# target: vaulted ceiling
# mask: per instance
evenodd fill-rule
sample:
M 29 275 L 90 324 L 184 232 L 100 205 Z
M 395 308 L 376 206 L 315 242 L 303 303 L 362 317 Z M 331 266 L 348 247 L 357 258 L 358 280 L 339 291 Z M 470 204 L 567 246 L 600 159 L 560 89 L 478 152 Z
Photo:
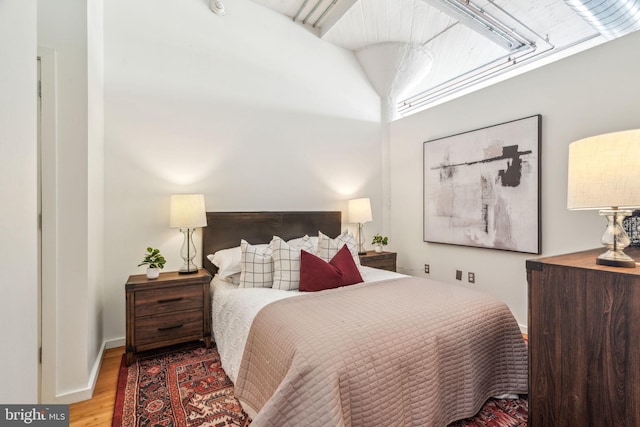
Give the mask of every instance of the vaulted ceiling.
M 391 98 L 396 118 L 422 109 L 455 95 L 504 76 L 513 70 L 531 68 L 556 58 L 588 48 L 640 28 L 640 0 L 317 0 L 253 0 L 284 15 L 308 28 L 324 40 L 355 52 L 373 84 L 383 98 Z

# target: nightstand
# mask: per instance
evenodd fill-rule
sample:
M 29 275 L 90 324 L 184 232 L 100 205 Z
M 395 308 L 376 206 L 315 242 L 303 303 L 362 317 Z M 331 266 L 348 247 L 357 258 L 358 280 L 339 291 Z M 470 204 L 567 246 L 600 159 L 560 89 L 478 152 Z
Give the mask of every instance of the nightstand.
M 136 353 L 165 346 L 202 339 L 208 349 L 211 345 L 211 317 L 209 285 L 212 277 L 206 270 L 201 269 L 195 274 L 180 274 L 176 272 L 161 273 L 157 279 L 149 279 L 144 275 L 131 275 L 125 285 L 126 295 L 126 362 L 128 366 L 135 361 Z
M 375 268 L 387 270 L 395 272 L 396 270 L 396 260 L 397 254 L 394 252 L 383 252 L 367 251 L 366 254 L 359 254 L 360 261 L 361 265 Z

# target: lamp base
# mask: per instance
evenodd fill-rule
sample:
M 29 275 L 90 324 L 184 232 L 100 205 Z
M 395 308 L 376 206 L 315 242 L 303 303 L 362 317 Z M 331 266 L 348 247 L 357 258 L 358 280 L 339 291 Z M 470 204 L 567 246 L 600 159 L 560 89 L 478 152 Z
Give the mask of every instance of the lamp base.
M 357 236 L 357 243 L 356 241 L 358 255 L 362 255 L 366 254 L 367 251 L 364 247 L 364 242 L 363 225 L 362 223 L 358 223 Z
M 184 264 L 182 265 L 178 271 L 179 274 L 193 274 L 198 272 L 198 267 L 193 263 L 188 264 L 190 265 Z
M 184 236 L 183 244 L 181 250 L 181 256 L 183 260 L 183 264 L 178 271 L 181 274 L 190 274 L 198 272 L 198 267 L 192 262 L 196 255 L 196 250 L 195 246 L 193 242 L 193 234 L 196 230 L 193 228 L 184 228 L 180 229 Z
M 635 260 L 623 253 L 622 252 L 622 257 L 614 252 L 608 251 L 600 256 L 596 259 L 596 264 L 616 267 L 635 268 L 636 264 Z
M 625 217 L 633 214 L 630 210 L 614 208 L 599 211 L 601 216 L 606 216 L 608 223 L 601 240 L 603 244 L 608 250 L 596 258 L 596 264 L 616 267 L 635 268 L 637 264 L 631 257 L 624 253 L 624 249 L 630 244 L 630 240 L 623 227 L 622 222 Z

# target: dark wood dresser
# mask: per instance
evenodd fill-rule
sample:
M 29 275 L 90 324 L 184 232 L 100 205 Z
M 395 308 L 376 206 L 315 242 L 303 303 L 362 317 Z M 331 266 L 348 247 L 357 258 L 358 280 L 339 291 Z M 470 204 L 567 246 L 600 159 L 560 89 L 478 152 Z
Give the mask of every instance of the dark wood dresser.
M 605 249 L 587 251 L 527 261 L 529 360 L 529 427 L 596 426 L 640 426 L 640 267 L 632 268 L 609 267 L 595 264 L 596 257 Z M 640 248 L 628 248 L 625 252 L 636 260 L 640 260 Z
M 375 268 L 387 270 L 395 272 L 396 270 L 396 260 L 397 254 L 394 252 L 383 252 L 367 251 L 366 254 L 359 254 L 361 265 Z
M 180 343 L 202 339 L 208 349 L 211 345 L 211 306 L 209 286 L 212 277 L 206 270 L 201 269 L 195 274 L 180 274 L 176 272 L 161 273 L 157 279 L 149 279 L 144 275 L 136 275 L 130 276 L 125 286 L 126 292 L 126 365 L 133 363 L 138 352 Z

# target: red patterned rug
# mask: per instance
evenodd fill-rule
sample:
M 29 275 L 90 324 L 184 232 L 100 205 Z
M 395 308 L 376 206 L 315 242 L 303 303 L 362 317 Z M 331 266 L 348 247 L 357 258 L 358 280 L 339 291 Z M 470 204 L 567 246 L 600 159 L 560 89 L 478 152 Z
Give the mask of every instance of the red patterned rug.
M 447 427 L 526 427 L 528 415 L 528 400 L 522 399 L 507 400 L 489 399 L 478 413 L 474 417 L 452 423 Z
M 221 367 L 219 355 L 215 348 L 190 347 L 138 358 L 137 362 L 126 368 L 124 361 L 124 355 L 120 369 L 112 427 L 156 426 L 179 427 L 210 426 L 214 427 L 249 426 L 251 421 L 241 407 L 233 392 L 233 385 Z M 528 404 L 526 399 L 506 400 L 490 399 L 475 417 L 451 423 L 448 427 L 527 427 Z
M 218 352 L 215 348 L 207 349 L 200 346 L 175 350 L 170 352 L 140 357 L 132 366 L 126 367 L 124 356 L 121 364 L 112 427 L 160 426 L 175 427 L 209 426 L 216 427 L 238 426 L 247 427 L 250 422 L 233 393 L 233 384 L 222 369 Z

